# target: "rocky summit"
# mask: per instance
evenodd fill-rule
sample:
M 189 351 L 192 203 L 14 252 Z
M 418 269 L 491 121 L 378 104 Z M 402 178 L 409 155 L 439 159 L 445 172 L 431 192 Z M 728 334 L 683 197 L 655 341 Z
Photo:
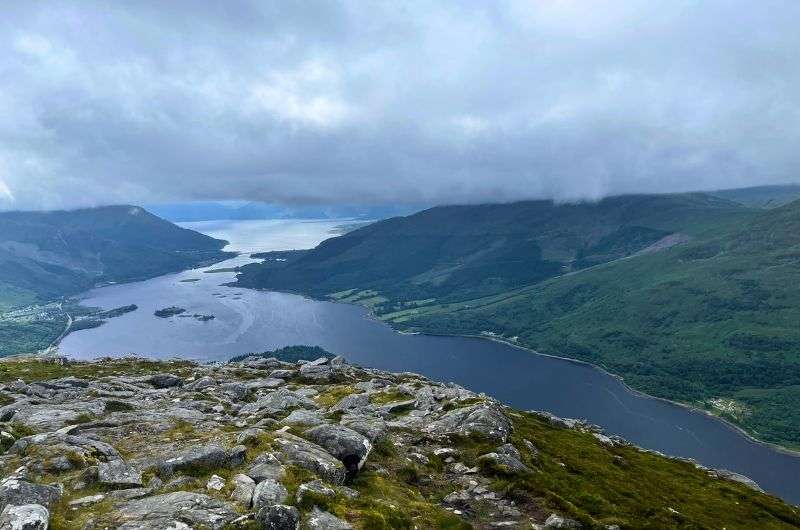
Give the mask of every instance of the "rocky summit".
M 254 355 L 237 362 L 200 364 L 186 361 L 157 361 L 131 358 L 78 362 L 61 359 L 21 359 L 0 361 L 0 467 L 0 529 L 177 529 L 524 528 L 728 528 L 797 528 L 800 524 L 798 510 L 762 492 L 747 478 L 641 450 L 584 422 L 560 418 L 542 412 L 514 410 L 487 396 L 410 373 L 395 374 L 351 365 L 339 357 L 293 362 Z

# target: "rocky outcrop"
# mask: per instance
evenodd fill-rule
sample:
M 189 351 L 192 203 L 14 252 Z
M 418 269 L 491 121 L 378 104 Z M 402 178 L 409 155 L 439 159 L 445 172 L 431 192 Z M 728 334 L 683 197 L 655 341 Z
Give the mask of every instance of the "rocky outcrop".
M 207 495 L 183 491 L 179 491 L 131 501 L 121 506 L 117 515 L 121 530 L 160 530 L 170 528 L 192 528 L 196 527 L 220 530 L 238 516 L 231 505 Z
M 536 482 L 537 474 L 569 468 L 552 460 L 548 438 L 536 439 L 532 425 L 566 437 L 555 429 L 569 429 L 598 447 L 624 471 L 626 462 L 617 452 L 630 449 L 625 442 L 579 420 L 565 420 L 546 413 L 516 413 L 496 401 L 453 384 L 436 383 L 416 374 L 395 374 L 347 365 L 341 358 L 292 364 L 258 357 L 228 364 L 146 363 L 126 375 L 119 372 L 132 361 L 105 360 L 82 366 L 84 374 L 96 368 L 106 374 L 95 378 L 62 377 L 40 382 L 9 381 L 0 390 L 8 404 L 0 408 L 0 441 L 7 450 L 0 458 L 0 529 L 46 530 L 50 519 L 80 521 L 84 529 L 158 529 L 187 530 L 193 528 L 320 529 L 343 530 L 377 521 L 402 527 L 424 526 L 429 520 L 456 527 L 463 523 L 478 528 L 579 528 L 576 521 L 556 512 L 563 506 L 539 506 L 540 495 L 523 496 L 512 488 Z M 745 478 L 728 472 L 701 469 L 711 479 L 754 485 Z M 425 509 L 415 520 L 406 512 Z M 523 414 L 533 423 L 516 423 Z

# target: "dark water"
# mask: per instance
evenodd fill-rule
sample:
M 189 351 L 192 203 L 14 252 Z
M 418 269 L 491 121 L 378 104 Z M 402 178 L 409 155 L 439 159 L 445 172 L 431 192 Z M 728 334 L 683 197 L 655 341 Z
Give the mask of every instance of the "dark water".
M 590 366 L 538 355 L 495 342 L 479 339 L 398 334 L 356 306 L 310 300 L 296 295 L 220 287 L 234 278 L 231 273 L 209 274 L 194 270 L 145 281 L 96 289 L 87 294 L 85 304 L 108 308 L 134 303 L 141 309 L 112 320 L 101 327 L 70 334 L 60 346 L 63 353 L 80 358 L 133 353 L 158 357 L 184 357 L 202 359 L 226 359 L 232 355 L 296 344 L 318 345 L 360 364 L 395 371 L 416 371 L 437 380 L 453 381 L 474 390 L 486 392 L 517 408 L 548 410 L 560 416 L 584 418 L 641 446 L 677 456 L 690 457 L 710 467 L 730 469 L 755 479 L 763 488 L 794 503 L 800 503 L 800 460 L 749 440 L 729 426 L 706 415 L 630 392 L 616 379 Z M 242 227 L 236 224 L 200 226 L 212 235 L 227 235 L 237 249 L 284 248 L 292 242 L 270 239 L 270 229 L 284 237 L 288 230 L 295 230 L 299 242 L 309 245 L 324 237 L 335 223 L 311 223 L 305 226 L 253 225 Z M 159 319 L 153 316 L 153 310 L 172 305 L 183 307 L 190 313 L 215 314 L 215 320 L 202 323 L 190 318 Z M 195 282 L 180 282 L 184 279 L 199 279 Z M 232 264 L 247 260 L 239 257 Z

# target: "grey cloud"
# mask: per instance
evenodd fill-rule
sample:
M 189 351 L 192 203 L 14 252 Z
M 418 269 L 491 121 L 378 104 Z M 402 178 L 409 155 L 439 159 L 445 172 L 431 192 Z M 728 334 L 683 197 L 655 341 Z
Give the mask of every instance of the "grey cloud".
M 710 1 L 511 0 L 498 2 L 188 2 L 9 2 L 0 25 L 0 208 L 46 208 L 107 203 L 221 199 L 300 203 L 409 202 L 460 202 L 536 197 L 579 199 L 626 192 L 673 191 L 795 181 L 798 177 L 800 128 L 800 33 L 795 30 L 800 4 L 792 1 Z

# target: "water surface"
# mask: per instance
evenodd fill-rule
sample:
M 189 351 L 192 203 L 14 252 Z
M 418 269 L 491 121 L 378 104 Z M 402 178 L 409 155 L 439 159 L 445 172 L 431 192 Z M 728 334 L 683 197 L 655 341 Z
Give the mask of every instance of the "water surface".
M 318 345 L 362 365 L 394 371 L 416 371 L 437 380 L 450 381 L 490 394 L 517 408 L 547 410 L 564 417 L 584 418 L 641 446 L 677 456 L 691 457 L 708 466 L 729 469 L 751 477 L 767 490 L 794 503 L 800 503 L 800 459 L 752 441 L 724 423 L 697 412 L 631 392 L 616 379 L 591 366 L 535 354 L 492 341 L 481 339 L 398 334 L 357 306 L 312 300 L 291 294 L 223 287 L 235 277 L 231 272 L 208 273 L 204 270 L 233 266 L 250 260 L 246 255 L 207 268 L 192 270 L 134 283 L 98 288 L 86 294 L 83 303 L 108 309 L 133 303 L 140 309 L 114 319 L 102 327 L 73 333 L 62 342 L 60 350 L 71 357 L 84 358 L 131 353 L 163 358 L 227 359 L 233 355 L 298 344 Z M 310 247 L 329 236 L 342 221 L 226 221 L 183 224 L 230 241 L 232 250 L 252 251 Z M 189 313 L 213 314 L 216 319 L 203 323 L 191 318 L 155 318 L 154 310 L 173 305 L 186 308 Z

